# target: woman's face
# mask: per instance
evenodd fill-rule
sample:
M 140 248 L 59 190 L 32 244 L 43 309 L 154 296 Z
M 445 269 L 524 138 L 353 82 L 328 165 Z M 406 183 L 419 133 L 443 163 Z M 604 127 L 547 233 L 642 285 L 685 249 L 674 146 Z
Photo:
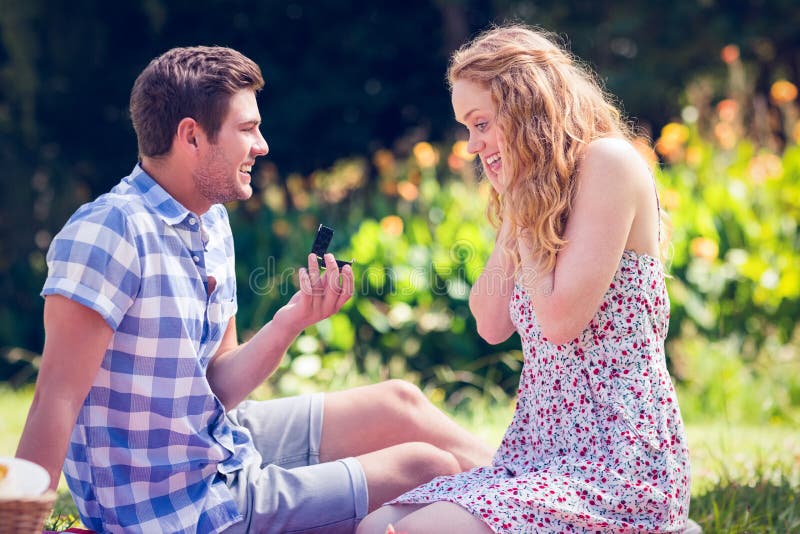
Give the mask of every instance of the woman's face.
M 480 85 L 464 79 L 455 81 L 452 87 L 452 104 L 456 120 L 466 126 L 469 132 L 468 151 L 480 157 L 485 173 L 493 187 L 498 193 L 502 193 L 505 188 L 505 179 L 503 173 L 503 165 L 501 154 L 504 150 L 503 137 L 495 121 L 496 115 L 496 109 L 489 90 Z

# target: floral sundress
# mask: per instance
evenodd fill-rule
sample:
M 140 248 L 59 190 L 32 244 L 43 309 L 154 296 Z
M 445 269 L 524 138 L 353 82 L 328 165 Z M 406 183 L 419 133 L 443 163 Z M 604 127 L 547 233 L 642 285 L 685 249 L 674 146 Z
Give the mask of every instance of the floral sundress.
M 398 497 L 391 503 L 429 503 L 446 500 L 462 506 L 498 533 L 677 532 L 683 530 L 689 511 L 690 471 L 687 444 L 676 396 L 665 362 L 664 345 L 669 319 L 669 302 L 661 263 L 656 258 L 626 250 L 596 315 L 578 338 L 558 346 L 543 337 L 528 295 L 518 284 L 510 301 L 510 314 L 522 341 L 524 358 L 515 413 L 490 467 L 479 467 L 457 475 L 437 478 Z

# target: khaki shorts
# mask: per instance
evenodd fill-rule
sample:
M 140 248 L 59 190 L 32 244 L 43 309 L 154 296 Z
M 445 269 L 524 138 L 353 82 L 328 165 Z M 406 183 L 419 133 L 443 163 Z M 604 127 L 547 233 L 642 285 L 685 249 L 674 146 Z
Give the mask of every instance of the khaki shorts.
M 369 508 L 366 478 L 359 462 L 354 457 L 331 462 L 319 463 L 319 447 L 322 433 L 324 397 L 322 393 L 267 401 L 246 401 L 228 415 L 234 423 L 250 429 L 256 449 L 262 454 L 262 465 L 252 465 L 227 476 L 227 482 L 245 519 L 225 530 L 226 534 L 251 533 L 352 533 Z

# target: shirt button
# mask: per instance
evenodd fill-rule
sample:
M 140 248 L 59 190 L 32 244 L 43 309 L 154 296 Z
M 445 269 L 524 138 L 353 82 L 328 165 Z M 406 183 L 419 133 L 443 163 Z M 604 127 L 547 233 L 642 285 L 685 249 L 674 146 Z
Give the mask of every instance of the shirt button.
M 188 223 L 193 226 L 194 225 L 196 224 L 196 219 L 192 217 L 188 219 Z
M 201 260 L 200 259 L 199 257 L 195 255 L 196 256 L 192 256 L 194 257 L 192 258 L 195 263 L 197 263 Z

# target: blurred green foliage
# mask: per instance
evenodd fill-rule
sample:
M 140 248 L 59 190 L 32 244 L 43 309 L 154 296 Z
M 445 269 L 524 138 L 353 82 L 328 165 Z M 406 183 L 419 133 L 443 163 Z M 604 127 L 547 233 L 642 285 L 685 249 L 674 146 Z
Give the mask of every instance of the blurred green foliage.
M 388 148 L 405 157 L 418 140 L 453 141 L 455 133 L 444 76 L 448 55 L 477 31 L 503 21 L 523 21 L 560 33 L 577 56 L 594 66 L 607 86 L 643 128 L 655 131 L 679 113 L 685 88 L 700 76 L 719 86 L 725 83 L 726 70 L 717 53 L 729 42 L 738 45 L 747 70 L 747 83 L 763 93 L 776 76 L 799 79 L 800 15 L 794 0 L 674 1 L 656 7 L 644 0 L 622 0 L 612 3 L 577 0 L 412 0 L 405 2 L 288 1 L 280 2 L 143 0 L 111 3 L 98 0 L 0 0 L 0 179 L 5 193 L 0 199 L 0 351 L 18 347 L 38 352 L 43 344 L 39 291 L 44 277 L 42 257 L 49 240 L 78 205 L 106 191 L 131 169 L 137 152 L 127 110 L 130 87 L 146 62 L 174 45 L 217 44 L 238 48 L 261 64 L 267 83 L 261 102 L 264 133 L 271 146 L 270 159 L 285 177 L 296 171 L 305 175 L 338 161 Z M 6 365 L 0 363 L 0 380 L 10 375 Z
M 739 335 L 747 341 L 739 350 L 741 356 L 750 357 L 772 336 L 786 344 L 795 332 L 797 320 L 800 315 L 800 183 L 800 146 L 790 146 L 781 157 L 758 149 L 748 142 L 740 142 L 731 152 L 715 152 L 692 137 L 688 143 L 700 153 L 696 161 L 675 165 L 660 174 L 673 228 L 671 258 L 674 333 L 679 334 L 682 322 L 689 320 L 702 333 L 713 338 Z
M 121 3 L 0 0 L 0 177 L 6 193 L 0 200 L 0 379 L 22 384 L 34 376 L 43 338 L 40 291 L 45 275 L 44 255 L 51 239 L 78 205 L 105 191 L 133 167 L 136 148 L 126 109 L 131 82 L 150 59 L 171 46 L 202 43 L 235 46 L 261 63 L 268 81 L 261 107 L 271 154 L 257 166 L 257 194 L 248 202 L 229 206 L 236 236 L 240 337 L 247 338 L 289 298 L 319 222 L 337 229 L 331 249 L 344 259 L 354 258 L 358 294 L 341 314 L 313 328 L 296 341 L 274 380 L 264 386 L 281 394 L 402 375 L 420 382 L 433 398 L 459 405 L 485 393 L 501 400 L 514 393 L 521 358 L 517 339 L 491 347 L 478 338 L 465 296 L 491 250 L 494 235 L 485 218 L 486 185 L 480 183 L 455 129 L 443 78 L 448 54 L 470 35 L 494 22 L 517 20 L 540 25 L 566 36 L 573 51 L 593 65 L 645 132 L 649 130 L 663 167 L 655 172 L 671 223 L 670 290 L 673 304 L 669 355 L 674 371 L 691 400 L 684 403 L 694 413 L 733 413 L 732 417 L 796 418 L 800 397 L 798 360 L 800 163 L 796 83 L 800 77 L 800 12 L 791 0 L 718 2 L 679 0 L 657 8 L 640 0 L 613 3 L 537 1 L 415 1 L 410 4 L 319 2 L 168 2 L 161 0 Z M 755 411 L 741 403 L 755 393 L 765 399 Z M 647 140 L 639 141 L 651 158 Z
M 673 278 L 668 282 L 672 306 L 669 350 L 674 373 L 681 381 L 683 410 L 698 418 L 753 422 L 800 420 L 800 228 L 800 112 L 797 86 L 785 79 L 776 79 L 765 94 L 743 89 L 744 72 L 736 48 L 730 47 L 723 52 L 731 80 L 724 98 L 708 99 L 707 88 L 695 87 L 688 91 L 683 121 L 666 124 L 654 146 L 667 163 L 659 174 L 662 202 L 669 216 L 671 232 L 668 265 Z
M 487 394 L 501 400 L 514 394 L 521 360 L 517 336 L 499 346 L 489 346 L 478 337 L 467 303 L 468 291 L 491 252 L 495 233 L 486 220 L 487 182 L 477 182 L 477 173 L 461 142 L 436 148 L 422 141 L 407 159 L 382 150 L 373 156 L 378 180 L 353 179 L 349 174 L 365 171 L 365 161 L 341 161 L 336 167 L 296 184 L 291 177 L 285 190 L 276 176 L 264 178 L 262 198 L 233 209 L 240 275 L 240 326 L 253 332 L 296 290 L 295 268 L 303 263 L 319 222 L 337 229 L 331 249 L 342 258 L 355 258 L 356 297 L 339 315 L 313 328 L 294 344 L 272 387 L 283 394 L 324 387 L 355 373 L 371 379 L 412 376 L 434 396 L 455 406 Z M 800 148 L 793 140 L 780 156 L 740 138 L 729 151 L 698 133 L 698 120 L 688 124 L 670 124 L 655 145 L 674 161 L 656 170 L 670 241 L 665 254 L 672 311 L 668 357 L 686 398 L 683 409 L 693 418 L 720 417 L 737 421 L 794 420 L 800 411 L 800 298 L 800 202 Z M 680 145 L 667 155 L 666 141 L 680 127 Z M 265 235 L 274 241 L 259 248 L 253 239 Z M 257 265 L 276 265 L 271 279 Z M 302 212 L 287 208 L 294 203 L 304 205 Z M 645 146 L 645 155 L 656 155 Z

